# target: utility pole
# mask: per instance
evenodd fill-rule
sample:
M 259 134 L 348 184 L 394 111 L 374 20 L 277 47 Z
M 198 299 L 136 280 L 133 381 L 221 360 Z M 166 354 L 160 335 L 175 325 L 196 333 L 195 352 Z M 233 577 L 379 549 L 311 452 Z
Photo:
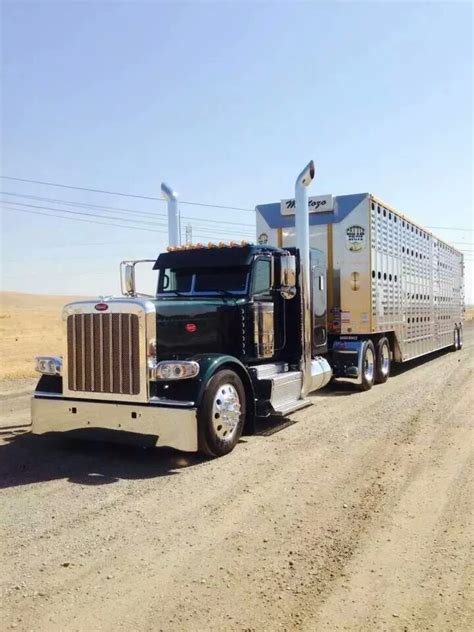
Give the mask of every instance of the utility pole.
M 192 242 L 192 226 L 189 222 L 185 227 L 185 243 L 186 245 L 190 245 Z

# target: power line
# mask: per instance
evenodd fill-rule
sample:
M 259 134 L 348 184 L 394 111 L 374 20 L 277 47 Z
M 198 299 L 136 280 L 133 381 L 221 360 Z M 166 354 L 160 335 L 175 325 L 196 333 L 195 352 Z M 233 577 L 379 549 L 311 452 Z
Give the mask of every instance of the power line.
M 39 211 L 34 211 L 23 209 L 15 208 L 11 209 L 3 207 L 2 210 L 8 210 L 32 214 L 36 215 L 40 215 L 48 217 L 55 217 L 59 218 L 73 221 L 77 221 L 85 223 L 97 224 L 112 227 L 110 226 L 116 227 L 149 232 L 166 233 L 167 231 L 148 228 L 144 228 L 135 226 L 122 225 L 114 223 L 83 219 L 75 217 L 65 217 L 61 215 L 50 213 L 46 213 Z M 61 212 L 61 209 L 56 209 Z
M 136 220 L 113 216 L 108 216 L 80 211 L 72 211 L 44 206 L 13 202 L 8 202 L 8 204 L 41 210 L 42 211 L 54 211 L 51 213 L 45 213 L 38 210 L 33 211 L 22 208 L 13 208 L 3 207 L 3 210 L 23 212 L 50 217 L 55 217 L 88 223 L 124 228 L 128 228 L 136 230 L 148 231 L 167 234 L 167 230 L 162 230 L 154 228 L 148 228 L 131 225 L 123 225 L 112 222 L 104 222 L 93 220 L 88 220 L 70 216 L 82 215 L 95 218 L 106 219 L 117 219 L 120 221 L 135 222 L 166 228 L 166 224 L 162 224 L 155 222 L 149 222 L 142 220 Z M 224 234 L 225 230 L 214 229 L 207 227 L 203 228 L 197 227 L 197 232 L 207 238 L 216 239 Z M 59 215 L 56 213 L 65 213 L 69 216 Z
M 90 213 L 83 211 L 75 211 L 64 209 L 60 209 L 46 206 L 29 204 L 20 202 L 8 201 L 8 204 L 18 206 L 59 212 L 74 215 L 82 215 L 97 218 L 112 219 L 122 221 L 133 222 L 137 222 L 141 224 L 166 227 L 166 223 L 155 222 L 151 221 L 131 219 L 124 217 L 109 215 L 102 215 L 95 213 Z
M 56 204 L 64 204 L 69 206 L 102 210 L 109 210 L 133 214 L 140 215 L 167 218 L 167 212 L 149 211 L 112 206 L 100 205 L 89 203 L 33 195 L 21 194 L 14 192 L 4 191 L 0 191 L 1 195 L 17 197 Z M 205 222 L 215 224 L 216 221 L 212 219 L 182 215 L 183 219 L 191 220 L 195 222 Z M 234 225 L 232 226 L 254 228 L 254 224 L 244 224 L 240 222 L 233 222 L 225 220 L 219 220 L 219 224 Z M 164 202 L 164 199 L 159 201 Z
M 54 187 L 70 189 L 117 196 L 134 198 L 139 199 L 143 199 L 163 202 L 162 198 L 150 196 L 98 189 L 63 184 L 15 177 L 0 175 L 1 178 L 8 180 Z M 180 204 L 190 205 L 229 210 L 235 210 L 255 213 L 255 209 L 251 209 L 240 207 L 212 204 L 191 201 L 179 200 Z
M 54 208 L 47 206 L 29 204 L 22 202 L 8 201 L 7 204 L 26 207 L 65 213 L 67 214 L 80 215 L 102 218 L 103 219 L 115 219 L 121 221 L 140 223 L 142 224 L 154 226 L 167 227 L 167 223 L 142 220 L 132 219 L 124 217 L 109 215 L 103 215 L 95 213 L 88 213 L 84 211 L 73 211 L 64 209 Z M 209 226 L 200 227 L 195 227 L 204 234 L 221 236 L 224 232 L 232 232 L 227 229 L 220 229 Z M 241 234 L 244 235 L 255 234 L 241 229 Z

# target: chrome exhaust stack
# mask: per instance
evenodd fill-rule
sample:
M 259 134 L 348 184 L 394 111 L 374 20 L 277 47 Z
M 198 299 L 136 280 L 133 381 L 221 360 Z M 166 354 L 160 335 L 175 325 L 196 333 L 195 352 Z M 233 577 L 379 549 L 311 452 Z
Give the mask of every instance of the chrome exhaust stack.
M 162 181 L 161 188 L 163 196 L 167 201 L 168 205 L 168 236 L 169 246 L 181 246 L 180 231 L 180 216 L 178 202 L 178 195 L 170 186 L 163 182 Z
M 295 214 L 296 244 L 299 252 L 300 262 L 300 282 L 302 317 L 302 351 L 301 370 L 303 374 L 301 396 L 305 397 L 312 388 L 312 366 L 311 357 L 312 333 L 310 297 L 310 259 L 308 199 L 307 188 L 313 180 L 315 175 L 315 166 L 312 159 L 302 171 L 296 180 L 295 187 Z

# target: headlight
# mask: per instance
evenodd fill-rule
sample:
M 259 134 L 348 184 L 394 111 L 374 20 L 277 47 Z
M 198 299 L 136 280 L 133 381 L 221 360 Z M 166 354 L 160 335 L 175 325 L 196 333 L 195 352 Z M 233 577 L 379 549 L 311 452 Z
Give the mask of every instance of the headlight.
M 150 379 L 153 380 L 172 380 L 193 378 L 198 375 L 200 367 L 198 363 L 194 361 L 162 361 L 164 362 L 150 363 L 149 367 Z
M 35 358 L 36 365 L 35 370 L 40 373 L 47 375 L 61 375 L 62 371 L 62 358 L 58 357 L 47 357 L 39 356 Z

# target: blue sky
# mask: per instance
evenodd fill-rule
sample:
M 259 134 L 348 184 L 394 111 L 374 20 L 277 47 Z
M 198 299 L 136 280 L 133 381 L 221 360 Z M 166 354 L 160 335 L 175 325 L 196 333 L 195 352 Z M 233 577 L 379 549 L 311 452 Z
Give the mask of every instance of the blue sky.
M 2 173 L 6 175 L 159 197 L 160 182 L 167 179 L 187 200 L 249 208 L 290 196 L 296 174 L 309 158 L 317 160 L 318 176 L 312 192 L 337 194 L 371 191 L 423 225 L 472 228 L 472 5 L 468 3 L 319 3 L 252 3 L 64 2 L 4 2 L 2 25 Z M 126 229 L 25 213 L 8 201 L 101 214 L 107 212 L 2 195 L 2 289 L 60 294 L 106 294 L 118 291 L 117 263 L 123 258 L 155 257 L 166 244 L 166 233 Z M 194 240 L 252 235 L 253 213 L 184 205 L 181 212 L 193 218 Z M 163 213 L 164 203 L 0 180 L 4 192 Z M 466 251 L 468 300 L 474 301 L 472 287 L 474 231 L 434 231 Z M 220 221 L 243 223 L 241 227 Z

